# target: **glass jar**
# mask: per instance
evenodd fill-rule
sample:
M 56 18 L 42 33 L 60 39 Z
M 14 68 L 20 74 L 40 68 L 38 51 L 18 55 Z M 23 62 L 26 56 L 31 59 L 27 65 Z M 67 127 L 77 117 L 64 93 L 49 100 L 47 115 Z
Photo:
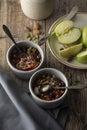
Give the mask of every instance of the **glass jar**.
M 44 19 L 50 16 L 54 9 L 55 1 L 56 0 L 20 0 L 22 11 L 23 9 L 24 14 L 28 17 L 32 19 L 39 20 Z

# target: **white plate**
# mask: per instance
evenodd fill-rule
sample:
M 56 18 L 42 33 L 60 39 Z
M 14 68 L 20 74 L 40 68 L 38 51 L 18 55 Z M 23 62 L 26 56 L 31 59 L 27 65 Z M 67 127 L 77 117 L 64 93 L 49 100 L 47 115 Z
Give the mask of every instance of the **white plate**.
M 58 52 L 60 49 L 61 48 L 64 46 L 60 44 L 59 43 L 57 38 L 54 34 L 48 41 L 49 43 L 48 44 L 50 49 L 52 53 L 56 58 L 56 59 L 65 65 L 73 68 L 82 69 L 87 69 L 87 64 L 82 64 L 78 62 L 75 58 L 71 61 L 70 62 L 68 61 L 64 58 L 59 55 Z M 87 13 L 79 13 L 71 20 L 74 21 L 74 26 L 82 29 L 83 27 L 87 25 Z M 54 22 L 49 31 L 50 32 L 52 32 L 58 23 L 62 21 L 65 17 L 66 16 L 64 16 L 60 18 Z

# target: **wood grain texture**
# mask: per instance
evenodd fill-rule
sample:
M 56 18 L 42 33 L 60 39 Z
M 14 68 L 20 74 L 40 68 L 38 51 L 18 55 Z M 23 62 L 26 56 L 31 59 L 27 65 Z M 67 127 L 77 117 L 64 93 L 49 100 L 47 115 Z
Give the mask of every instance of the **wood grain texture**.
M 20 2 L 19 0 L 0 0 L 0 37 L 3 37 L 1 38 L 0 39 L 0 65 L 3 66 L 4 69 L 10 73 L 16 82 L 17 82 L 23 87 L 27 89 L 28 89 L 28 81 L 23 81 L 19 79 L 12 73 L 7 64 L 6 59 L 6 54 L 7 50 L 10 46 L 12 43 L 9 39 L 5 34 L 2 29 L 2 25 L 5 24 L 10 28 L 16 40 L 16 41 L 26 39 L 24 35 L 24 25 L 33 27 L 34 22 L 39 22 L 41 25 L 41 30 L 46 33 L 48 32 L 50 27 L 54 21 L 58 19 L 60 17 L 68 13 L 74 5 L 78 5 L 79 7 L 79 11 L 87 12 L 87 0 L 56 0 L 56 3 L 54 11 L 50 17 L 44 20 L 38 21 L 37 21 L 30 19 L 24 15 L 21 9 Z M 69 116 L 66 125 L 65 130 L 87 130 L 87 90 L 84 90 L 80 91 L 69 91 L 67 96 L 64 102 L 64 104 L 68 105 L 70 107 Z M 70 68 L 62 64 L 54 58 L 49 49 L 47 45 L 47 43 L 45 43 L 42 47 L 45 53 L 45 60 L 44 67 L 51 67 L 56 68 L 60 70 L 65 74 L 66 74 L 69 82 L 69 84 L 74 84 L 78 82 L 85 83 L 87 82 L 87 70 L 82 70 Z

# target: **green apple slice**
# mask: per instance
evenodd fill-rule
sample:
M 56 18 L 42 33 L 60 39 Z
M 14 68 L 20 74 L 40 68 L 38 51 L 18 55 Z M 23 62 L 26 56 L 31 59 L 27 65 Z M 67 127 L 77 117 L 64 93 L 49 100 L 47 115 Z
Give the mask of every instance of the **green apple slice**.
M 77 54 L 82 50 L 83 46 L 83 44 L 81 42 L 80 44 L 74 45 L 64 49 L 65 50 L 61 50 L 59 51 L 59 55 L 60 55 L 65 58 L 69 58 L 76 55 Z
M 61 35 L 65 33 L 71 29 L 73 28 L 74 24 L 71 20 L 65 20 L 63 21 L 57 25 L 54 31 L 57 36 Z
M 87 47 L 87 26 L 85 26 L 82 30 L 82 41 L 85 47 Z
M 59 36 L 58 39 L 60 43 L 65 44 L 70 44 L 74 43 L 79 40 L 79 39 L 81 36 L 81 30 L 78 28 L 74 28 L 68 32 L 64 34 Z
M 87 50 L 86 50 L 84 51 L 83 51 L 78 54 L 77 54 L 76 58 L 78 62 L 83 63 L 87 63 Z

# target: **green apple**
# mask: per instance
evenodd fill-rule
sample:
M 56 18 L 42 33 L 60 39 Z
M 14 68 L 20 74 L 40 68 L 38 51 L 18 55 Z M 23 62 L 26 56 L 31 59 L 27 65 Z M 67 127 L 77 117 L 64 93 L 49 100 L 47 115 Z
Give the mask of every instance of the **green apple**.
M 65 58 L 69 58 L 76 55 L 77 54 L 82 50 L 83 46 L 83 44 L 81 43 L 79 44 L 68 47 L 63 50 L 59 50 L 59 55 L 60 55 Z
M 57 36 L 59 36 L 65 33 L 71 29 L 72 29 L 74 25 L 73 21 L 69 20 L 65 20 L 63 21 L 57 25 L 54 31 Z
M 81 36 L 81 30 L 78 28 L 73 28 L 72 30 L 68 30 L 70 31 L 64 34 L 59 36 L 58 39 L 60 43 L 65 44 L 70 44 L 74 43 L 79 40 L 79 39 Z
M 55 27 L 55 28 L 54 32 L 58 39 L 61 44 L 71 44 L 78 41 L 81 36 L 81 30 L 78 28 L 74 28 L 74 22 L 70 20 L 65 20 L 61 22 Z
M 82 41 L 85 47 L 87 47 L 87 26 L 85 26 L 82 30 Z
M 84 51 L 83 51 L 78 54 L 77 54 L 76 58 L 78 62 L 83 63 L 87 63 L 87 50 L 86 50 Z

